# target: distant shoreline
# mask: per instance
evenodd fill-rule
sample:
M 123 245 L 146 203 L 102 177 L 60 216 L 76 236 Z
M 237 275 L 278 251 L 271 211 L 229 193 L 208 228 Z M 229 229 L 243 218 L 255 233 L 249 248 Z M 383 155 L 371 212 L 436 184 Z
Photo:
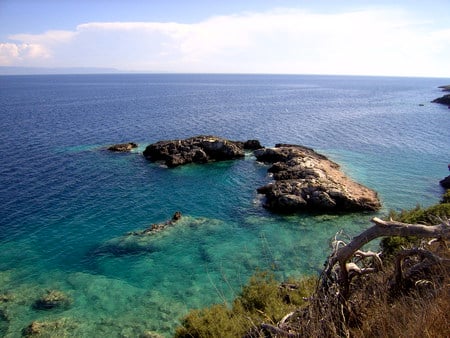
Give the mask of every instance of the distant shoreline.
M 260 76 L 308 76 L 339 77 L 370 78 L 405 78 L 418 79 L 422 78 L 431 79 L 450 79 L 450 77 L 422 76 L 381 75 L 359 74 L 304 74 L 272 73 L 230 73 L 194 72 L 196 73 L 188 72 L 154 71 L 134 70 L 122 70 L 114 68 L 102 67 L 27 67 L 5 66 L 0 66 L 0 76 L 18 76 L 22 75 L 26 76 L 37 75 L 163 75 L 226 75 L 233 76 L 237 75 Z
M 64 67 L 60 68 L 34 67 L 8 67 L 0 66 L 0 75 L 75 75 L 98 74 L 119 74 L 122 72 L 114 68 L 83 67 Z

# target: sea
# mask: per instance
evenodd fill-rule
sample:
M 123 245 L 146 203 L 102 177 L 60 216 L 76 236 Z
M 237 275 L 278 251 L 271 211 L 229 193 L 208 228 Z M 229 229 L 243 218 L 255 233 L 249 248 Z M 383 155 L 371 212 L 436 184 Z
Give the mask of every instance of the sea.
M 447 166 L 450 161 L 450 111 L 446 106 L 429 102 L 443 94 L 437 86 L 450 84 L 450 78 L 422 78 L 288 75 L 157 74 L 99 74 L 93 75 L 58 75 L 0 76 L 0 266 L 0 337 L 19 337 L 30 324 L 36 322 L 55 336 L 80 337 L 138 337 L 142 335 L 172 336 L 181 319 L 190 311 L 219 303 L 230 305 L 255 271 L 270 271 L 279 280 L 319 274 L 330 251 L 330 242 L 337 233 L 345 242 L 369 227 L 374 216 L 385 217 L 390 212 L 438 203 L 443 193 L 438 181 L 449 174 Z M 285 142 L 308 146 L 337 162 L 348 176 L 378 192 L 384 207 L 377 213 L 279 215 L 264 209 L 257 188 L 271 181 L 266 165 L 257 162 L 250 151 L 240 160 L 169 168 L 148 161 L 141 155 L 147 145 L 162 140 L 186 138 L 197 135 L 214 135 L 236 140 L 257 139 L 266 147 Z M 178 223 L 143 239 L 129 234 L 169 220 L 177 210 L 184 216 Z M 69 305 L 43 309 L 36 306 L 40 298 L 56 290 L 69 299 Z M 133 141 L 140 146 L 129 153 L 115 153 L 105 150 L 110 144 Z

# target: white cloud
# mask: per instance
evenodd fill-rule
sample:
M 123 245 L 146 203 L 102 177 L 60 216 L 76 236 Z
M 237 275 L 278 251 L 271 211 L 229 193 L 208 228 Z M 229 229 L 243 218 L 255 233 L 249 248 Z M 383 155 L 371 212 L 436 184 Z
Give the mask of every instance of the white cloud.
M 3 43 L 0 52 L 0 64 L 13 64 L 18 63 L 32 65 L 42 59 L 51 60 L 51 65 L 66 66 L 97 66 L 114 67 L 127 70 L 143 70 L 189 72 L 249 72 L 294 73 L 363 74 L 386 75 L 450 76 L 445 55 L 449 55 L 450 29 L 438 31 L 427 30 L 428 24 L 408 17 L 406 12 L 387 10 L 370 10 L 331 14 L 322 14 L 286 9 L 266 12 L 212 17 L 200 22 L 192 24 L 149 22 L 96 22 L 80 24 L 72 31 L 49 31 L 42 34 L 16 34 L 9 37 L 19 43 Z
M 59 30 L 51 30 L 41 34 L 16 34 L 8 36 L 11 40 L 22 41 L 27 41 L 28 43 L 43 44 L 49 45 L 62 43 L 69 42 L 72 38 L 78 34 L 76 32 Z
M 14 44 L 16 43 L 0 43 L 0 64 L 5 66 L 14 65 L 20 64 L 23 60 L 42 59 L 46 59 L 50 57 L 50 52 L 43 46 L 38 44 L 28 43 Z

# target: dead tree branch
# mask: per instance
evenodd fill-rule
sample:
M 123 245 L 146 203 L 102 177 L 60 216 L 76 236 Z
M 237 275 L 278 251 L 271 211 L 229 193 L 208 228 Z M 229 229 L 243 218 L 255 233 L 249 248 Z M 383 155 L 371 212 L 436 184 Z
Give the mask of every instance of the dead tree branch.
M 338 283 L 341 288 L 341 294 L 344 298 L 348 297 L 350 278 L 349 272 L 360 274 L 364 272 L 366 273 L 376 271 L 371 268 L 362 269 L 355 263 L 350 261 L 353 257 L 358 256 L 364 258 L 373 256 L 375 264 L 378 264 L 377 268 L 382 267 L 382 263 L 378 254 L 370 252 L 365 253 L 359 249 L 371 241 L 379 237 L 396 236 L 406 237 L 407 236 L 415 236 L 423 238 L 436 238 L 440 240 L 448 240 L 450 237 L 450 222 L 447 220 L 438 225 L 431 226 L 420 224 L 410 224 L 394 221 L 384 221 L 376 217 L 371 220 L 375 225 L 353 238 L 351 242 L 343 246 L 341 241 L 335 241 L 337 244 L 334 251 L 331 255 L 324 273 L 323 278 L 333 279 L 333 272 L 338 264 Z

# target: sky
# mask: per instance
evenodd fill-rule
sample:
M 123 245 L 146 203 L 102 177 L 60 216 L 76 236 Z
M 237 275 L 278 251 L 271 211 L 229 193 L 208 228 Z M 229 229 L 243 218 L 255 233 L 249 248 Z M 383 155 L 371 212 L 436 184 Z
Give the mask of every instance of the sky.
M 0 0 L 0 66 L 60 68 L 75 67 L 98 67 L 113 68 L 126 72 L 227 73 L 316 74 L 439 77 L 450 78 L 450 0 L 400 0 L 396 1 L 334 0 L 226 0 L 221 1 L 187 0 Z

